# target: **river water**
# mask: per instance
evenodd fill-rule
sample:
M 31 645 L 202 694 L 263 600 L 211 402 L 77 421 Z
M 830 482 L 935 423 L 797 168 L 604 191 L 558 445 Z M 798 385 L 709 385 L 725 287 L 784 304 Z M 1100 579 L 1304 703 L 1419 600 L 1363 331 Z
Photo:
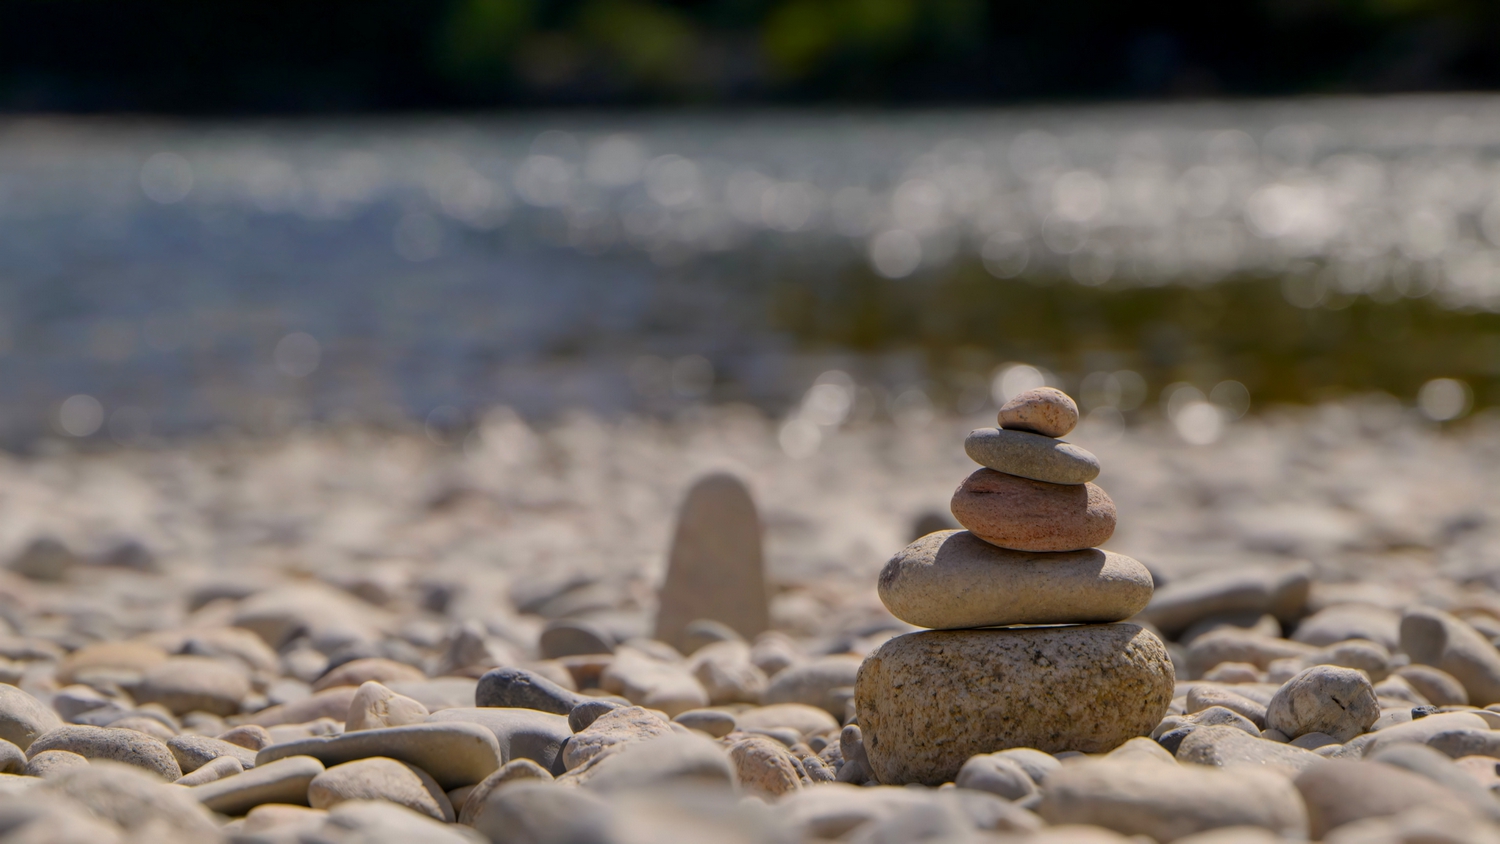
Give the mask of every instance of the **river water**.
M 1079 389 L 1096 365 L 1060 354 L 1048 332 L 987 352 L 971 336 L 954 355 L 819 329 L 819 308 L 853 312 L 865 304 L 854 279 L 917 301 L 965 272 L 1002 291 L 1050 287 L 1061 302 L 1131 303 L 1141 295 L 1198 297 L 1219 285 L 1267 285 L 1279 307 L 1312 313 L 1370 306 L 1485 313 L 1500 306 L 1500 97 L 1447 96 L 935 112 L 577 113 L 285 122 L 14 118 L 0 124 L 0 436 L 16 444 L 50 432 L 124 441 L 223 427 L 272 432 L 307 419 L 424 420 L 437 437 L 464 430 L 482 408 L 505 403 L 530 416 L 581 408 L 673 414 L 705 401 L 745 401 L 779 414 L 808 399 L 818 377 L 892 415 L 979 397 L 1005 360 L 1030 362 L 1067 388 Z M 1133 335 L 1098 354 L 1114 402 L 1139 369 L 1151 396 L 1195 357 L 1191 348 L 1161 366 L 1142 359 L 1152 343 Z

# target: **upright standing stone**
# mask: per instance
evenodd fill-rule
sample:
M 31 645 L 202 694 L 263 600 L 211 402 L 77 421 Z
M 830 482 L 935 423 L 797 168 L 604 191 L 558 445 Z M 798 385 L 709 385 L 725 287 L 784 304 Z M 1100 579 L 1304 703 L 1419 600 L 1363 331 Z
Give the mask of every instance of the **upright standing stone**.
M 761 523 L 746 485 L 733 475 L 718 473 L 703 477 L 689 490 L 681 510 L 664 583 L 660 592 L 655 638 L 681 647 L 686 627 L 695 620 L 708 619 L 725 624 L 748 639 L 770 628 L 763 560 Z

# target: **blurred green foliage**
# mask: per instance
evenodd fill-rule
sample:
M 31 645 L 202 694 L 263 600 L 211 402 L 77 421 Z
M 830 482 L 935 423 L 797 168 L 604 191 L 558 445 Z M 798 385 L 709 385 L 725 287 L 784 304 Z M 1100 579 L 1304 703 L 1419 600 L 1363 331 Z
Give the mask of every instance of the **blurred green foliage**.
M 1087 287 L 1062 279 L 997 280 L 975 263 L 922 282 L 891 281 L 859 269 L 823 285 L 787 281 L 773 298 L 773 321 L 807 351 L 917 352 L 954 386 L 987 374 L 996 365 L 1017 359 L 1077 377 L 1096 370 L 1134 369 L 1157 387 L 1182 380 L 1204 388 L 1231 377 L 1247 385 L 1258 404 L 1316 401 L 1345 394 L 1381 391 L 1410 401 L 1424 382 L 1437 377 L 1459 378 L 1472 386 L 1476 406 L 1500 406 L 1500 314 L 1446 308 L 1434 297 L 1375 301 L 1366 296 L 1334 302 L 1334 307 L 1298 308 L 1285 301 L 1280 278 L 1240 277 L 1198 287 Z
M 309 111 L 559 104 L 802 102 L 943 103 L 1049 98 L 1500 88 L 1500 4 L 1487 0 L 1254 0 L 1191 4 L 1165 0 L 1048 0 L 546 0 L 327 0 L 314 4 L 275 0 L 184 3 L 179 0 L 0 0 L 0 107 L 14 110 Z

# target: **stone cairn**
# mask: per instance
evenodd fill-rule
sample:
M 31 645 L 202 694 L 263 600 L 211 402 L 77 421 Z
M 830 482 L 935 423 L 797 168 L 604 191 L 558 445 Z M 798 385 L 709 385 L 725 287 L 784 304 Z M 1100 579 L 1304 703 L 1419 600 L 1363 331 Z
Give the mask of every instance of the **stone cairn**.
M 881 784 L 951 782 L 969 757 L 1015 747 L 1099 754 L 1152 731 L 1165 714 L 1174 692 L 1174 669 L 1164 644 L 1144 627 L 1122 621 L 1145 609 L 1154 589 L 1150 572 L 1135 559 L 1096 548 L 1111 537 L 1117 520 L 1114 504 L 1102 489 L 1091 483 L 1101 469 L 1094 454 L 1057 438 L 1071 431 L 1079 418 L 1075 403 L 1058 389 L 1040 388 L 1019 394 L 999 409 L 999 427 L 974 430 L 966 439 L 965 450 L 981 467 L 960 484 L 950 503 L 954 517 L 968 530 L 944 530 L 922 536 L 892 558 L 880 573 L 879 596 L 898 619 L 929 630 L 892 638 L 867 658 L 858 673 L 855 704 L 870 766 Z

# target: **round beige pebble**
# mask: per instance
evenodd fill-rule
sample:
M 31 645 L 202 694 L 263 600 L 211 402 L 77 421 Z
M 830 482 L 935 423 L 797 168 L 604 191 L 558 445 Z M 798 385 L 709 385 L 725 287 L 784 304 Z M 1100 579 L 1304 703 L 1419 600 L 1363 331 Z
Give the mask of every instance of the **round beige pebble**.
M 1077 551 L 1098 546 L 1110 538 L 1116 526 L 1115 504 L 1101 488 L 1091 483 L 1062 485 L 1031 480 L 983 468 L 971 474 L 956 490 L 951 501 L 952 513 L 959 523 L 980 538 L 1002 548 L 1024 551 L 1045 552 Z
M 891 558 L 878 577 L 879 598 L 895 617 L 916 626 L 937 629 L 953 629 L 1023 624 L 1109 622 L 1127 619 L 1144 609 L 1152 597 L 1153 579 L 1145 566 L 1130 557 L 1096 549 L 1061 553 L 1013 551 L 994 546 L 965 531 L 943 531 L 922 537 Z
M 429 710 L 416 700 L 396 693 L 379 682 L 372 680 L 360 685 L 349 707 L 345 729 L 349 732 L 419 723 L 429 716 Z
M 311 781 L 308 788 L 308 800 L 311 807 L 328 810 L 342 802 L 353 800 L 383 800 L 398 804 L 444 822 L 454 822 L 454 811 L 447 796 L 429 774 L 414 766 L 385 757 L 373 757 L 330 767 Z
M 736 741 L 728 747 L 728 755 L 740 787 L 751 794 L 774 798 L 794 791 L 802 787 L 792 756 L 785 746 L 772 739 L 759 736 L 749 736 Z
M 1023 431 L 1054 438 L 1063 436 L 1073 430 L 1079 419 L 1078 407 L 1073 399 L 1061 391 L 1050 387 L 1041 387 L 1019 393 L 1002 405 L 996 417 L 1000 428 Z
M 1380 707 L 1368 677 L 1358 670 L 1327 665 L 1317 665 L 1300 672 L 1277 691 L 1267 708 L 1265 725 L 1294 739 L 1307 733 L 1322 732 L 1343 743 L 1368 730 L 1380 716 Z

